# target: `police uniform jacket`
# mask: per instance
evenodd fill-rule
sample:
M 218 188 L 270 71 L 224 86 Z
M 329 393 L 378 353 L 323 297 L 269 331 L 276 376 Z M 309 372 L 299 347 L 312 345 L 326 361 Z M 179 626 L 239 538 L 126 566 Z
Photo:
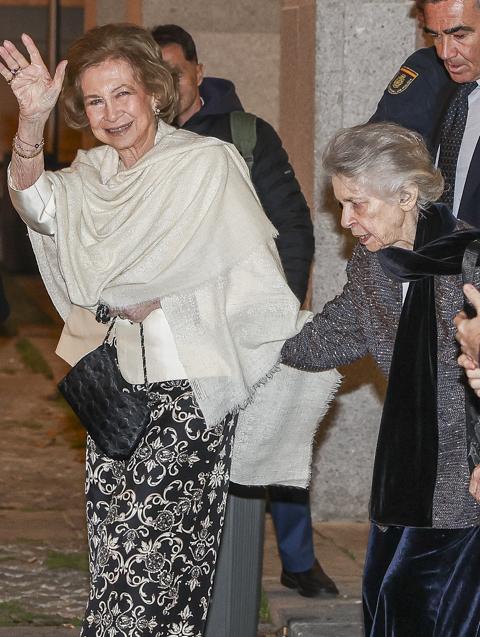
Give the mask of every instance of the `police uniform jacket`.
M 387 86 L 374 114 L 371 118 L 371 122 L 387 121 L 395 123 L 416 131 L 421 134 L 432 151 L 438 146 L 439 128 L 445 111 L 457 85 L 450 78 L 442 61 L 438 58 L 434 47 L 420 49 L 412 54 L 403 64 Z
M 408 58 L 388 85 L 370 121 L 391 121 L 412 129 L 422 134 L 434 157 L 436 157 L 440 141 L 440 128 L 448 105 L 459 85 L 451 80 L 442 62 L 436 54 L 434 47 L 418 50 Z M 480 228 L 480 139 L 476 146 L 469 168 L 457 216 Z

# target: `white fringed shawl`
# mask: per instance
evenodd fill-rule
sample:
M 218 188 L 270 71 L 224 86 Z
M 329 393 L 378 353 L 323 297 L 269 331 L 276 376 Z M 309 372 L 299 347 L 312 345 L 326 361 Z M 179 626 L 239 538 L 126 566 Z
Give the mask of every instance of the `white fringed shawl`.
M 298 332 L 310 314 L 299 311 L 298 301 L 287 285 L 274 242 L 276 231 L 264 214 L 249 180 L 246 168 L 233 146 L 212 138 L 204 138 L 160 123 L 154 147 L 131 168 L 120 170 L 118 154 L 112 147 L 104 146 L 86 152 L 80 151 L 71 167 L 48 175 L 53 185 L 57 214 L 57 230 L 54 238 L 30 233 L 43 278 L 57 308 L 64 318 L 68 315 L 71 303 L 94 310 L 99 301 L 116 308 L 134 306 L 159 298 L 174 337 L 180 358 L 208 425 L 213 427 L 230 412 L 235 412 L 251 403 L 257 389 L 279 369 L 278 362 L 283 341 Z M 301 373 L 300 385 L 308 392 L 322 390 L 315 402 L 305 433 L 309 447 L 314 427 L 338 381 L 336 371 L 317 375 Z M 298 381 L 285 403 L 302 399 Z M 270 407 L 255 401 L 262 422 Z M 267 403 L 280 405 L 281 397 L 269 395 Z M 275 433 L 282 429 L 282 423 L 276 422 Z M 284 374 L 300 373 L 285 368 Z M 262 427 L 261 421 L 246 426 Z M 268 391 L 271 395 L 277 380 Z

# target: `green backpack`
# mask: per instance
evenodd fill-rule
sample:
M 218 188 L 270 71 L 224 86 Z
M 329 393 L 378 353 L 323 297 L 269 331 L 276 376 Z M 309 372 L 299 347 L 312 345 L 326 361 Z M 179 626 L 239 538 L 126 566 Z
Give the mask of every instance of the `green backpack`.
M 251 176 L 254 160 L 253 153 L 257 142 L 256 125 L 256 115 L 242 111 L 234 111 L 230 113 L 230 124 L 232 139 L 233 143 L 245 161 Z

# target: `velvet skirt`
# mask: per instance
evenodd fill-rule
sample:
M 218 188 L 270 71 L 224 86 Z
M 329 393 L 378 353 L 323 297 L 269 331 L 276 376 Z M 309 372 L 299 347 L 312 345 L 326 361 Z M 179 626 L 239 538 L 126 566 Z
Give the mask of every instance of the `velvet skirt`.
M 402 527 L 380 527 L 372 523 L 368 544 L 363 583 L 363 596 L 365 637 L 480 637 L 480 528 L 446 529 Z

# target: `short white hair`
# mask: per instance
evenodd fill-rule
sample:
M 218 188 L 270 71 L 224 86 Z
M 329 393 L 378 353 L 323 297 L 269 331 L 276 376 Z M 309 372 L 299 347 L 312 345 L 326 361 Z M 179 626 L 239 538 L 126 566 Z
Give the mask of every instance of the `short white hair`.
M 356 126 L 338 131 L 326 147 L 323 157 L 323 165 L 328 175 L 340 175 L 356 181 L 373 194 L 385 200 L 390 200 L 399 196 L 408 186 L 415 185 L 418 189 L 417 207 L 421 210 L 425 210 L 429 204 L 438 200 L 444 190 L 444 181 L 440 170 L 433 165 L 430 155 L 420 135 L 412 131 L 392 123 L 373 123 Z

